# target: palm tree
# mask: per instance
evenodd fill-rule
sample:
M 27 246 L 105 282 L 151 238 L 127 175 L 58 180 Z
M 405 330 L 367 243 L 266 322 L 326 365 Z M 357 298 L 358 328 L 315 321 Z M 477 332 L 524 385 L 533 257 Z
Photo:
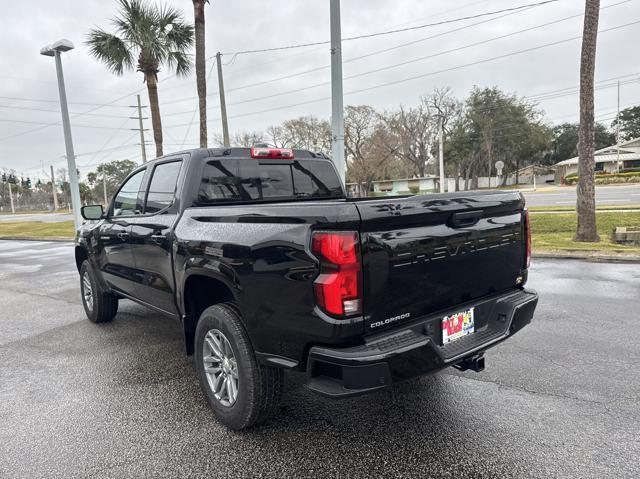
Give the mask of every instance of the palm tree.
M 181 13 L 173 8 L 151 5 L 142 0 L 119 0 L 119 14 L 113 21 L 116 31 L 115 35 L 98 28 L 90 31 L 86 42 L 94 56 L 105 64 L 115 74 L 120 75 L 126 70 L 135 70 L 143 73 L 147 87 L 157 156 L 162 156 L 163 152 L 162 144 L 163 140 L 161 119 L 158 98 L 158 73 L 162 64 L 174 70 L 177 76 L 186 75 L 192 67 L 187 52 L 193 43 L 193 26 L 185 22 Z
M 578 170 L 579 179 L 577 187 L 577 230 L 574 240 L 582 242 L 599 242 L 596 226 L 595 199 L 595 183 L 594 170 L 595 166 L 594 153 L 595 146 L 594 103 L 594 75 L 600 4 L 600 0 L 586 0 L 582 44 L 580 72 L 580 117 L 578 151 L 579 155 Z
M 199 100 L 200 138 L 200 148 L 207 148 L 207 129 L 206 106 L 206 87 L 205 64 L 205 16 L 204 9 L 205 3 L 209 3 L 208 0 L 193 0 L 195 32 L 195 65 L 197 89 Z

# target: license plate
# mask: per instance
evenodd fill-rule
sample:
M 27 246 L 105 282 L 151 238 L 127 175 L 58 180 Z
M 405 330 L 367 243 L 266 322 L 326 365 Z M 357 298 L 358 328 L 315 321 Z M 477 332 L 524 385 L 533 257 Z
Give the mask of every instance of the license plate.
M 442 319 L 442 331 L 443 345 L 447 344 L 453 341 L 457 340 L 474 332 L 474 308 L 470 308 L 470 309 L 447 316 Z

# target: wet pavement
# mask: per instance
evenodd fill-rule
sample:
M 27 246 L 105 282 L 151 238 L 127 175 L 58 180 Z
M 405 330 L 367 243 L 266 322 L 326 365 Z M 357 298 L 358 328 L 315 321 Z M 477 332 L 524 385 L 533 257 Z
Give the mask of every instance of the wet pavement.
M 306 391 L 302 375 L 289 375 L 280 414 L 266 424 L 246 432 L 231 432 L 215 422 L 198 387 L 191 362 L 184 357 L 180 324 L 124 300 L 115 322 L 97 326 L 84 319 L 71 245 L 64 243 L 0 241 L 0 477 L 341 477 L 634 478 L 640 475 L 640 264 L 598 264 L 575 261 L 536 260 L 531 271 L 529 286 L 538 290 L 541 298 L 533 324 L 487 353 L 487 369 L 482 373 L 447 371 L 368 396 L 334 402 Z

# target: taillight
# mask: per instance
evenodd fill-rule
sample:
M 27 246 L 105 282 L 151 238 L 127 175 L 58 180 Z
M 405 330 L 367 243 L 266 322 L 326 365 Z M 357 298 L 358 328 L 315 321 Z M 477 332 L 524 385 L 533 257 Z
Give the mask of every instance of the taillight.
M 525 209 L 524 214 L 525 225 L 524 223 L 526 240 L 525 261 L 525 268 L 529 268 L 531 260 L 531 242 L 532 244 L 531 235 L 531 229 L 530 224 L 529 211 Z
M 256 159 L 281 159 L 294 160 L 294 154 L 292 149 L 278 148 L 259 147 L 251 148 L 251 158 Z
M 343 317 L 361 314 L 362 307 L 361 263 L 358 232 L 314 232 L 312 238 L 312 252 L 320 260 L 320 273 L 314 282 L 315 295 L 318 306 L 326 312 L 334 316 Z

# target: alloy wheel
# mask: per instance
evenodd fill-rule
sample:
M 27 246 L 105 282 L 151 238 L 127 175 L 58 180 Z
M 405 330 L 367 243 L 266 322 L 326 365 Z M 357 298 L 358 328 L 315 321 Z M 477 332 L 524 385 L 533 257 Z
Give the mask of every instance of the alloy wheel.
M 237 362 L 230 342 L 222 332 L 216 329 L 211 329 L 206 333 L 203 345 L 203 359 L 204 371 L 206 375 L 208 384 L 216 399 L 225 407 L 231 407 L 236 401 L 238 396 L 239 378 Z

